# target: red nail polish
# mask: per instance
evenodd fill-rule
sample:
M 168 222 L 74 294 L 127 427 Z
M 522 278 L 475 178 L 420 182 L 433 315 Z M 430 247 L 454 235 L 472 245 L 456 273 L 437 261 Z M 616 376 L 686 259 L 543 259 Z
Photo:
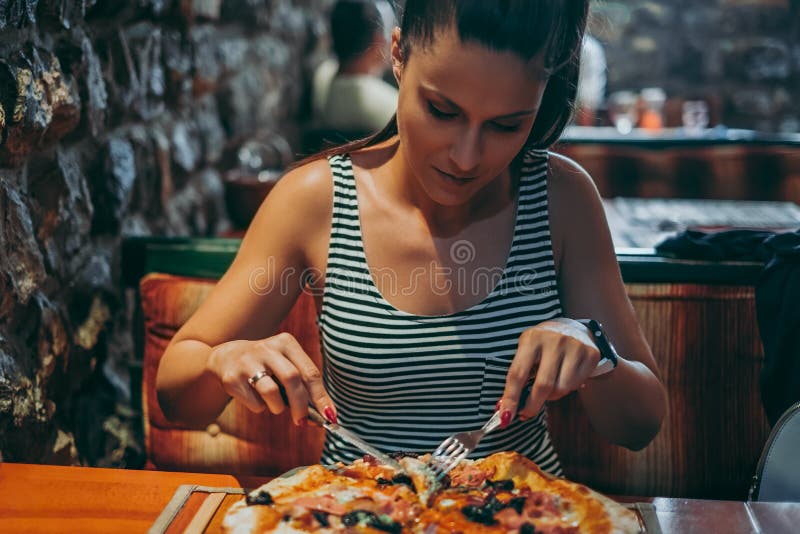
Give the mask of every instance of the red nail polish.
M 297 422 L 297 426 L 302 427 L 303 427 L 307 426 L 308 422 L 308 418 L 307 417 L 303 417 Z
M 501 414 L 501 420 L 500 427 L 502 428 L 506 428 L 509 424 L 511 421 L 512 414 L 510 410 L 504 410 Z
M 500 400 L 498 400 L 495 406 L 495 407 L 494 411 L 498 411 L 500 408 L 500 404 L 501 406 L 502 399 Z
M 323 414 L 328 421 L 334 424 L 338 424 L 337 414 L 336 413 L 332 406 L 326 406 L 323 411 Z

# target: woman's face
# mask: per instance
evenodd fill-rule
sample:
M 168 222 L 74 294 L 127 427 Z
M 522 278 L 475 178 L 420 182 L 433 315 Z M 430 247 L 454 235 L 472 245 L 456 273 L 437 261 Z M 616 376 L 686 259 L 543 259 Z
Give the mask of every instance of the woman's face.
M 462 42 L 455 31 L 440 32 L 430 47 L 414 48 L 405 62 L 399 51 L 399 29 L 393 33 L 392 51 L 393 67 L 400 84 L 397 117 L 402 152 L 414 178 L 433 201 L 441 205 L 454 206 L 464 204 L 495 178 L 503 174 L 524 145 L 534 122 L 547 81 L 541 68 L 528 64 L 512 52 L 496 52 L 476 43 Z

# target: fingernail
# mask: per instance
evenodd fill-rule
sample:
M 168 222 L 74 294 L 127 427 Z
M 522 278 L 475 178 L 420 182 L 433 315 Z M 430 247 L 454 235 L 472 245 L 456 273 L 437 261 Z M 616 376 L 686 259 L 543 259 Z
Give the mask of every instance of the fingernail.
M 512 415 L 511 411 L 506 409 L 501 414 L 501 421 L 500 426 L 501 428 L 505 428 L 510 424 Z
M 323 414 L 328 421 L 334 424 L 338 424 L 337 414 L 332 406 L 326 406 L 323 410 Z
M 308 421 L 308 417 L 304 417 L 297 421 L 296 425 L 299 427 L 303 427 L 307 426 Z
M 495 407 L 494 411 L 498 411 L 500 408 L 502 402 L 502 398 L 501 400 L 498 400 L 495 406 Z

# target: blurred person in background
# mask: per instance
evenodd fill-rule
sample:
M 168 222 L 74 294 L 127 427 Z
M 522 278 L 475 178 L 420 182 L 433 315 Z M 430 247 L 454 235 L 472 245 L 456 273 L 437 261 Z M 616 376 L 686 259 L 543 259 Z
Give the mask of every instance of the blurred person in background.
M 333 50 L 336 57 L 322 63 L 315 71 L 313 82 L 313 101 L 315 120 L 318 127 L 353 132 L 371 133 L 380 130 L 389 121 L 396 109 L 398 92 L 396 88 L 382 79 L 390 66 L 389 55 L 390 33 L 394 23 L 394 14 L 391 5 L 385 0 L 338 0 L 331 13 L 331 31 Z

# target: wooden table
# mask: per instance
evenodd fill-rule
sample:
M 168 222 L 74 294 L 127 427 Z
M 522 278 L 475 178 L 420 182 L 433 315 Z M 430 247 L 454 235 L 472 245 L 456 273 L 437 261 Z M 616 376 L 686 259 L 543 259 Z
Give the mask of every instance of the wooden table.
M 181 484 L 194 484 L 224 487 L 253 487 L 264 479 L 238 478 L 227 475 L 123 470 L 0 463 L 0 532 L 112 533 L 117 534 L 146 532 Z M 723 532 L 730 534 L 761 532 L 766 533 L 784 533 L 796 532 L 795 528 L 800 521 L 800 503 L 753 503 L 748 506 L 740 502 L 666 498 L 643 499 L 654 504 L 664 534 L 702 532 Z M 636 498 L 622 498 L 630 502 Z
M 252 487 L 264 483 L 264 479 L 250 478 L 244 479 L 226 475 L 127 470 L 4 463 L 0 463 L 0 533 L 36 533 L 40 532 L 67 533 L 72 532 L 114 534 L 146 532 L 172 497 L 176 489 L 183 484 L 193 484 L 217 487 Z

